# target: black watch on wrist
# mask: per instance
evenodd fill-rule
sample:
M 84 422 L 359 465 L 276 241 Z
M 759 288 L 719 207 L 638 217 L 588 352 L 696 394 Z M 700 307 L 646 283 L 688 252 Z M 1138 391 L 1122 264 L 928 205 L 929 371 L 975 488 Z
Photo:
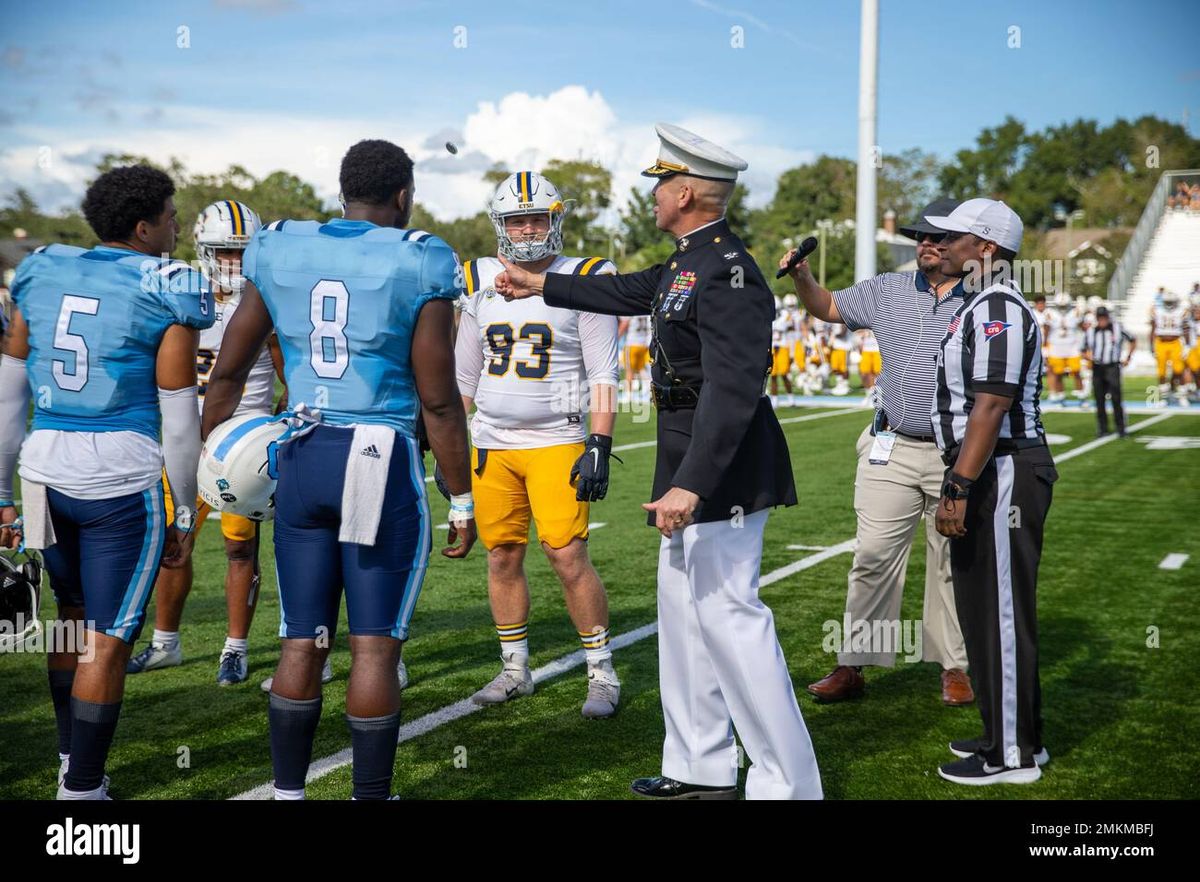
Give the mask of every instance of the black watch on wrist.
M 968 498 L 970 489 L 974 482 L 951 471 L 943 485 L 942 492 L 943 497 L 950 499 L 955 501 Z

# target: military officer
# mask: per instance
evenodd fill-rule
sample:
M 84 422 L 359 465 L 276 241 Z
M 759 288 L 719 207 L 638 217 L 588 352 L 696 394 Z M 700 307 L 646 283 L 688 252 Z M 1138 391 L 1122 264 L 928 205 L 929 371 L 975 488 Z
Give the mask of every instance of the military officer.
M 653 396 L 657 410 L 657 463 L 647 521 L 662 533 L 658 571 L 660 683 L 666 731 L 660 776 L 635 780 L 633 792 L 651 798 L 735 798 L 739 762 L 734 737 L 735 728 L 753 765 L 746 778 L 746 798 L 821 798 L 822 790 L 816 760 L 775 631 L 772 613 L 758 597 L 763 532 L 770 507 L 797 502 L 786 440 L 763 389 L 770 366 L 774 299 L 764 278 L 723 215 L 738 174 L 748 163 L 731 153 L 675 125 L 656 126 L 661 145 L 658 160 L 642 174 L 658 179 L 654 189 L 656 225 L 676 238 L 676 251 L 668 261 L 641 272 L 606 276 L 534 275 L 512 265 L 495 280 L 497 292 L 514 298 L 541 294 L 550 305 L 609 314 L 653 316 Z

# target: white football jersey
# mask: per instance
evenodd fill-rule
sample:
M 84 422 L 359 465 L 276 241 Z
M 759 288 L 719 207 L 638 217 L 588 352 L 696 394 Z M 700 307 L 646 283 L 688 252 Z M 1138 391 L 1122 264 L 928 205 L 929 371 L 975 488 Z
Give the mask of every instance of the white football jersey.
M 829 334 L 829 340 L 831 348 L 835 350 L 848 350 L 851 348 L 850 337 L 850 331 L 846 326 L 839 323 L 834 323 L 830 329 Z
M 1050 312 L 1049 356 L 1057 358 L 1068 358 L 1080 356 L 1082 350 L 1082 333 L 1080 315 L 1073 309 Z
M 800 331 L 801 313 L 797 310 L 787 310 L 787 323 L 784 335 L 784 343 L 789 349 L 793 349 L 800 338 Z
M 580 442 L 586 437 L 588 398 L 591 384 L 617 385 L 617 318 L 550 306 L 539 296 L 508 301 L 494 292 L 493 280 L 504 268 L 497 258 L 487 257 L 464 264 L 469 300 L 463 309 L 459 332 L 459 382 L 461 393 L 474 399 L 476 411 L 471 423 L 472 443 L 482 449 L 525 449 Z M 591 275 L 616 272 L 608 260 L 557 256 L 546 272 Z
M 787 343 L 787 336 L 791 323 L 790 318 L 787 312 L 782 310 L 777 313 L 775 318 L 772 323 L 772 343 L 773 347 L 778 348 L 784 347 Z
M 1181 305 L 1173 309 L 1168 309 L 1164 307 L 1154 307 L 1152 314 L 1156 336 L 1182 336 L 1187 322 L 1187 309 Z
M 197 356 L 197 369 L 199 388 L 199 405 L 202 413 L 205 394 L 211 372 L 219 354 L 225 329 L 235 313 L 241 298 L 231 298 L 224 301 L 215 299 L 216 320 L 212 326 L 201 331 Z M 268 347 L 264 345 L 247 379 L 241 400 L 233 416 L 249 413 L 270 413 L 273 408 L 275 372 Z
M 872 331 L 865 330 L 861 339 L 861 347 L 863 352 L 880 352 L 878 341 Z
M 651 344 L 652 330 L 652 320 L 650 316 L 631 316 L 626 331 L 625 346 L 639 346 L 649 348 Z

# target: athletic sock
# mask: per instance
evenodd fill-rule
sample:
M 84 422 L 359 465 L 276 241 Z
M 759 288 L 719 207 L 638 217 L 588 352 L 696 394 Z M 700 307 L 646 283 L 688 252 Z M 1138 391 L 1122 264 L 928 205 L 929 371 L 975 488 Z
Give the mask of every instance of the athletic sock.
M 69 754 L 71 747 L 71 693 L 76 670 L 70 670 L 49 670 L 48 674 L 50 690 L 55 713 L 58 739 L 58 750 L 60 755 Z
M 500 641 L 503 657 L 511 653 L 528 658 L 528 620 L 512 624 L 496 624 L 496 631 Z
M 248 638 L 234 638 L 226 636 L 222 654 L 229 652 L 237 652 L 246 655 L 248 651 Z
M 400 722 L 400 712 L 378 717 L 358 717 L 347 714 L 346 718 L 351 732 L 353 761 L 352 766 L 353 798 L 360 800 L 387 800 L 390 795 Z
M 120 714 L 121 702 L 109 703 L 96 703 L 72 697 L 70 701 L 72 718 L 71 723 L 70 760 L 64 783 L 67 789 L 77 792 L 93 791 L 102 785 L 105 765 Z
M 313 739 L 320 719 L 322 704 L 322 697 L 306 700 L 299 700 L 282 697 L 272 692 L 269 697 L 269 708 L 268 712 L 272 761 L 276 788 L 285 791 L 303 791 L 312 753 Z
M 179 648 L 180 644 L 180 635 L 178 631 L 162 631 L 154 629 L 151 642 L 164 650 L 171 651 Z
M 589 633 L 577 632 L 585 653 L 587 664 L 590 668 L 612 658 L 609 631 L 606 626 Z

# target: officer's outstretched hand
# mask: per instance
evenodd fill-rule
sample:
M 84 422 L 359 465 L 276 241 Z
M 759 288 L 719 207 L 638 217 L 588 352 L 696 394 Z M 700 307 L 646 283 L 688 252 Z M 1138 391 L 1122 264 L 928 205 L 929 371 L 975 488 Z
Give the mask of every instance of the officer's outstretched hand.
M 577 501 L 593 502 L 604 499 L 607 492 L 609 480 L 609 459 L 612 448 L 612 437 L 599 434 L 593 434 L 588 436 L 583 453 L 575 463 L 570 474 L 570 484 L 576 487 Z
M 515 299 L 520 299 L 541 294 L 544 280 L 544 274 L 534 274 L 501 256 L 498 258 L 506 269 L 496 276 L 493 282 L 496 291 L 508 300 Z

